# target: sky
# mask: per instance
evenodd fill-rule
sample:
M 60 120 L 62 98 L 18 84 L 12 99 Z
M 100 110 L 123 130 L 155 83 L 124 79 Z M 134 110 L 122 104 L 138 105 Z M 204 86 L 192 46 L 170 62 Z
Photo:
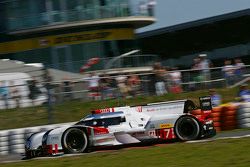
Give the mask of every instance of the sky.
M 156 16 L 157 22 L 149 26 L 136 30 L 139 32 L 143 32 L 160 28 L 178 24 L 196 20 L 214 16 L 227 13 L 250 8 L 250 0 L 157 0 L 156 10 L 155 14 Z

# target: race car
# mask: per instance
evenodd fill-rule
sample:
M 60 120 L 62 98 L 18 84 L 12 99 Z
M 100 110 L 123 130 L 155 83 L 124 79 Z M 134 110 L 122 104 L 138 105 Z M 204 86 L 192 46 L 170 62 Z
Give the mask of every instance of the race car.
M 216 132 L 213 126 L 213 122 L 209 115 L 211 111 L 211 102 L 210 97 L 200 98 L 200 104 L 203 114 L 198 116 L 191 115 L 191 112 L 195 107 L 194 103 L 190 100 L 183 100 L 155 103 L 139 106 L 130 106 L 101 109 L 96 110 L 75 124 L 70 126 L 66 126 L 32 134 L 27 139 L 25 145 L 26 157 L 29 158 L 40 156 L 54 155 L 60 153 L 70 153 L 70 154 L 87 152 L 95 147 L 102 146 L 113 146 L 129 144 L 140 143 L 148 141 L 171 140 L 175 139 L 183 141 L 195 140 L 214 136 Z

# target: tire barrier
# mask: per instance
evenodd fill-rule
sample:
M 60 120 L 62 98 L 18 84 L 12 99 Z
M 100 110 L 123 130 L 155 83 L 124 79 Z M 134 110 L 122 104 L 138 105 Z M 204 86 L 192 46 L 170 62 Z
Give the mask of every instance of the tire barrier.
M 237 128 L 237 111 L 238 105 L 233 103 L 228 103 L 230 104 L 227 104 L 222 107 L 221 118 L 221 129 L 224 130 L 232 130 Z
M 221 107 L 216 107 L 214 108 L 213 108 L 211 113 L 210 116 L 212 119 L 214 123 L 214 126 L 217 132 L 221 131 L 221 117 L 220 119 L 221 111 Z M 202 111 L 200 109 L 196 109 L 196 110 L 191 111 L 191 114 L 197 116 L 195 117 L 200 117 L 202 115 Z
M 237 111 L 237 117 L 238 127 L 241 128 L 250 128 L 250 103 L 242 103 L 241 105 L 240 103 L 239 109 Z
M 237 118 L 237 114 L 238 104 L 234 103 L 231 103 L 223 105 L 217 107 L 213 107 L 212 111 L 210 115 L 214 123 L 214 126 L 217 132 L 223 131 L 226 130 L 231 130 L 236 129 L 238 125 Z M 202 111 L 199 109 L 193 111 L 190 113 L 196 116 L 200 116 L 202 115 Z M 246 127 L 249 122 L 250 125 L 250 118 L 249 116 L 249 119 L 242 121 L 243 122 L 245 123 L 244 127 Z M 249 114 L 249 115 L 250 116 L 250 105 L 249 106 L 249 113 L 246 114 L 245 112 L 240 116 L 238 118 L 244 117 Z
M 213 107 L 212 112 L 210 115 L 214 123 L 214 126 L 217 132 L 220 132 L 222 130 L 221 127 L 221 115 L 222 107 L 218 106 L 220 107 Z
M 21 154 L 25 152 L 25 146 L 24 148 L 25 142 L 25 141 L 31 134 L 36 132 L 47 131 L 47 130 L 59 127 L 75 124 L 75 122 L 71 122 L 71 123 L 58 124 L 43 126 L 32 127 L 26 128 L 16 129 L 6 130 L 0 131 L 0 156 L 14 154 Z

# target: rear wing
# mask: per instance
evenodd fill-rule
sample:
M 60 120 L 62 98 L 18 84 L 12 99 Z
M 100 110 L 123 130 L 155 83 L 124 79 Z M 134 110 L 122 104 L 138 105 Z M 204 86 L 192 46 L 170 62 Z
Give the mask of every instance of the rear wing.
M 212 109 L 211 97 L 209 96 L 203 96 L 205 97 L 201 97 L 199 98 L 201 111 L 211 111 Z

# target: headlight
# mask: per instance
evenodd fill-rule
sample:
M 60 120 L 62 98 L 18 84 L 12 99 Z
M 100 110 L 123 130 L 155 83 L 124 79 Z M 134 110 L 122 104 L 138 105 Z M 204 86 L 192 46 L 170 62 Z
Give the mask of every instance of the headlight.
M 28 140 L 26 140 L 25 145 L 25 149 L 30 149 L 31 147 L 31 142 L 28 138 Z
M 204 124 L 212 124 L 213 122 L 213 120 L 209 120 L 211 121 L 208 121 Z
M 46 145 L 47 143 L 48 133 L 47 132 L 43 135 L 42 140 L 42 145 Z

